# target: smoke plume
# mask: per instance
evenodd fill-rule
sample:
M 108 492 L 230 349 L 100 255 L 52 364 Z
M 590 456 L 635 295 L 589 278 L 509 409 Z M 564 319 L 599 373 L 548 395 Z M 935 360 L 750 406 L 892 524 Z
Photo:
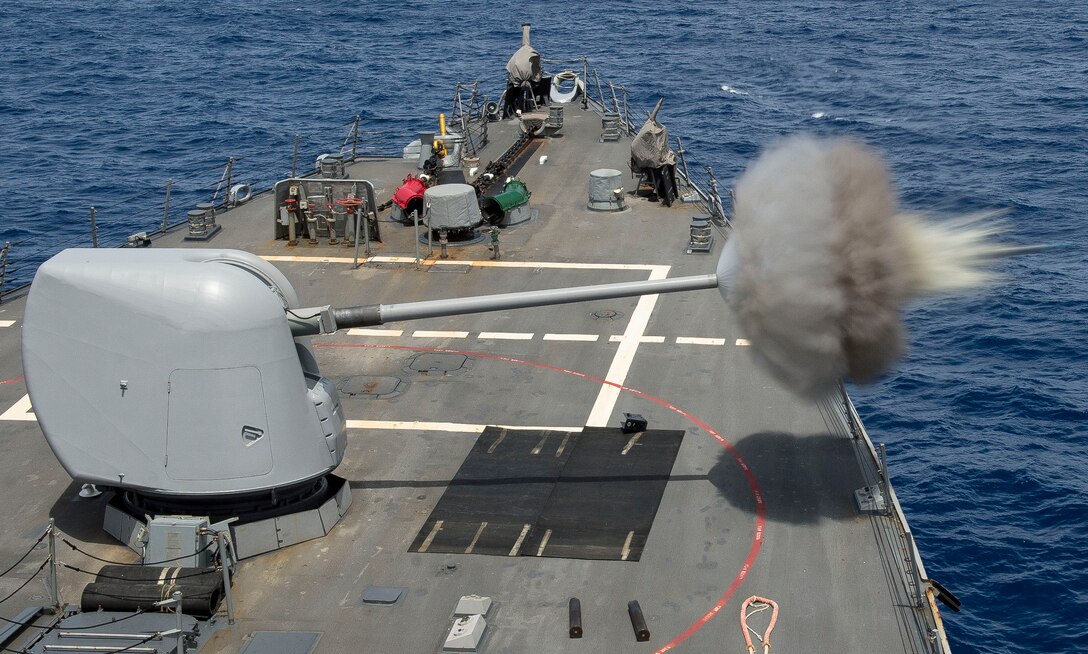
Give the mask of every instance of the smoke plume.
M 1000 229 L 980 214 L 936 224 L 916 214 L 899 213 L 898 200 L 882 158 L 870 148 L 849 139 L 821 140 L 806 135 L 787 140 L 763 153 L 742 176 L 735 188 L 735 232 L 718 274 L 732 277 L 725 292 L 757 357 L 781 382 L 802 395 L 815 398 L 830 392 L 844 375 L 857 383 L 872 382 L 904 355 L 906 345 L 902 313 L 905 302 L 927 294 L 972 288 L 992 280 L 992 275 L 979 267 L 988 260 L 1018 251 L 988 241 Z

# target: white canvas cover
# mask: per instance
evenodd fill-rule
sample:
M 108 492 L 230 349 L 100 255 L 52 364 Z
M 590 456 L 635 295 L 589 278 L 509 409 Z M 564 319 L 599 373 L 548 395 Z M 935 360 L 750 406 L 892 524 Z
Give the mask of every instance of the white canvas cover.
M 467 184 L 442 184 L 426 190 L 424 196 L 425 207 L 424 222 L 433 229 L 451 229 L 470 228 L 481 224 L 483 220 L 474 188 Z

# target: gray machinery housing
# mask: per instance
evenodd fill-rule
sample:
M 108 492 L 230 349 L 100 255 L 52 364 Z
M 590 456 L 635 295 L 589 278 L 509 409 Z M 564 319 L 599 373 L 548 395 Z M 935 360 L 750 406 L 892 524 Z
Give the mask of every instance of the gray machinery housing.
M 23 335 L 23 361 L 27 387 L 43 433 L 62 466 L 77 481 L 160 495 L 211 497 L 287 488 L 324 476 L 342 461 L 346 443 L 346 424 L 334 384 L 320 375 L 308 337 L 293 337 L 287 315 L 299 305 L 289 281 L 270 264 L 252 254 L 236 251 L 195 250 L 69 249 L 39 267 L 27 302 Z

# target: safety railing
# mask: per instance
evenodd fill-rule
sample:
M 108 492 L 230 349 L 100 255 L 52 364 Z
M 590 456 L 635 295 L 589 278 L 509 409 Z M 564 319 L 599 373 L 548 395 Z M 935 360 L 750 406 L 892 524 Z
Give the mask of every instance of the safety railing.
M 897 555 L 903 566 L 903 582 L 912 606 L 925 616 L 927 629 L 926 639 L 935 654 L 951 654 L 940 614 L 934 601 L 935 593 L 922 562 L 921 556 L 901 505 L 890 481 L 888 473 L 886 448 L 884 444 L 874 445 L 866 430 L 844 385 L 840 381 L 839 396 L 841 413 L 851 438 L 861 442 L 867 449 L 876 467 L 878 483 L 884 506 L 883 515 L 888 518 L 893 531 Z
M 338 152 L 348 164 L 361 159 L 401 157 L 401 135 L 419 131 L 406 127 L 422 121 L 423 117 L 376 117 L 359 114 L 345 126 L 309 134 L 295 134 L 291 139 L 289 149 L 276 150 L 280 155 L 264 153 L 254 157 L 230 156 L 226 161 L 170 178 L 158 189 L 146 190 L 86 206 L 84 212 L 86 229 L 60 237 L 49 231 L 7 241 L 0 248 L 0 302 L 29 285 L 38 266 L 47 259 L 61 250 L 74 247 L 124 247 L 142 243 L 188 223 L 185 212 L 201 203 L 209 202 L 218 210 L 229 208 L 243 198 L 267 192 L 291 169 L 291 177 L 306 177 L 317 173 L 316 167 L 299 166 L 299 161 L 315 161 L 321 153 Z M 391 122 L 404 124 L 404 129 L 395 129 L 396 139 L 389 131 L 370 127 Z M 252 162 L 264 168 L 258 171 Z

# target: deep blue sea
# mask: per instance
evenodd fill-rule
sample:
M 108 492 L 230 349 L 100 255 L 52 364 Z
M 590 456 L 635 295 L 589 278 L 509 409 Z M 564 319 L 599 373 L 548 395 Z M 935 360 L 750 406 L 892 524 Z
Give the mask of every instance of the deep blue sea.
M 0 196 L 3 206 L 0 240 L 14 242 L 9 277 L 29 279 L 33 262 L 64 246 L 90 244 L 89 207 L 94 205 L 103 244 L 160 223 L 166 180 L 174 179 L 172 222 L 204 196 L 228 157 L 236 156 L 239 180 L 263 187 L 289 174 L 295 134 L 300 135 L 300 168 L 338 146 L 355 114 L 382 119 L 363 122 L 383 151 L 398 151 L 431 116 L 451 108 L 454 82 L 478 80 L 497 97 L 523 21 L 534 23 L 533 42 L 546 59 L 586 55 L 602 75 L 626 87 L 631 107 L 647 110 L 661 93 L 667 98 L 660 119 L 684 142 L 693 171 L 708 165 L 726 186 L 765 143 L 795 131 L 853 135 L 885 151 L 907 207 L 942 212 L 1008 209 L 1009 241 L 1058 247 L 1001 264 L 1006 283 L 974 296 L 925 302 L 910 309 L 911 354 L 898 371 L 873 387 L 852 391 L 873 440 L 888 444 L 891 474 L 930 572 L 963 600 L 962 613 L 943 612 L 955 652 L 1088 652 L 1088 251 L 1088 4 L 1075 2 L 680 2 L 416 2 L 280 2 L 161 3 L 129 0 L 73 2 L 4 0 L 0 18 Z

